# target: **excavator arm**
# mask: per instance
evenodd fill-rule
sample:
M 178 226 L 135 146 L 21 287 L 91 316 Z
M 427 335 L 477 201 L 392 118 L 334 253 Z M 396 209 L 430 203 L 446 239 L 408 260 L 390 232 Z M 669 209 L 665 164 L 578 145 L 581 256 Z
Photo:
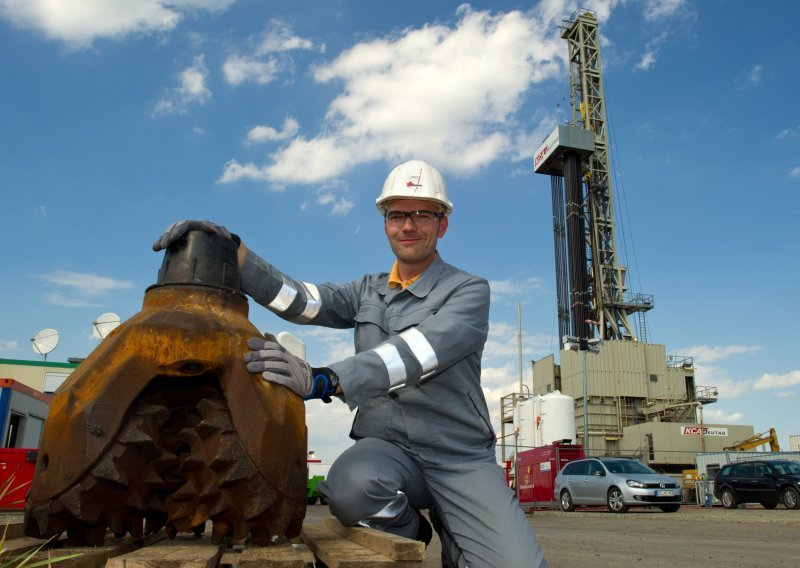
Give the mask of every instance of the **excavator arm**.
M 780 448 L 776 431 L 773 427 L 769 431 L 760 433 L 742 441 L 738 442 L 731 446 L 723 448 L 724 450 L 735 451 L 747 451 L 766 444 L 769 444 L 771 452 L 779 452 Z

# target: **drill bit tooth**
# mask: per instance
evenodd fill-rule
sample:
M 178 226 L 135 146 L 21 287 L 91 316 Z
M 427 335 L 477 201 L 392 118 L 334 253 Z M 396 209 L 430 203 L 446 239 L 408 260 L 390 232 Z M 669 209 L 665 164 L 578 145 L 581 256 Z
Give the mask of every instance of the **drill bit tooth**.
M 144 529 L 145 535 L 153 534 L 158 532 L 160 530 L 165 526 L 166 519 L 166 515 L 150 513 L 149 512 L 145 519 L 145 524 Z
M 144 521 L 144 517 L 139 511 L 130 511 L 126 519 L 126 527 L 131 536 L 135 540 L 142 539 L 144 534 L 143 527 Z
M 212 531 L 212 544 L 221 544 L 223 540 L 228 534 L 232 529 L 231 525 L 226 522 L 222 520 L 217 520 L 213 522 Z

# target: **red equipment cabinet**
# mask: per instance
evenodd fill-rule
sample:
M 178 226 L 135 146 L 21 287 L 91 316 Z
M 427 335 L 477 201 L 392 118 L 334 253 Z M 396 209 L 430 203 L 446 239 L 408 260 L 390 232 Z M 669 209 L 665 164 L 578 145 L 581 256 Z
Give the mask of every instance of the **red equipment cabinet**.
M 553 444 L 519 452 L 516 462 L 515 481 L 517 485 L 519 502 L 525 508 L 553 508 L 558 506 L 553 494 L 555 477 L 566 463 L 584 457 L 582 445 L 568 444 Z
M 37 449 L 21 448 L 1 448 L 0 453 L 0 487 L 4 490 L 0 496 L 0 509 L 23 509 L 26 496 L 33 478 L 38 451 Z

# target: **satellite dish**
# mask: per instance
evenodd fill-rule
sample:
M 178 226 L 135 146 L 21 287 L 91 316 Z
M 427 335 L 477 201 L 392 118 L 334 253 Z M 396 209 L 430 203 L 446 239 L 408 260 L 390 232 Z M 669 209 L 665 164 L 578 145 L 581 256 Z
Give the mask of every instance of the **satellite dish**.
M 306 346 L 304 342 L 289 332 L 281 331 L 276 336 L 277 341 L 281 345 L 290 353 L 304 360 L 306 359 Z
M 48 353 L 54 350 L 58 343 L 60 338 L 58 331 L 51 328 L 47 328 L 38 332 L 31 340 L 34 352 L 44 356 L 45 361 Z
M 92 325 L 92 333 L 94 338 L 101 340 L 103 339 L 120 324 L 120 315 L 110 312 L 108 313 L 104 313 L 96 318 Z

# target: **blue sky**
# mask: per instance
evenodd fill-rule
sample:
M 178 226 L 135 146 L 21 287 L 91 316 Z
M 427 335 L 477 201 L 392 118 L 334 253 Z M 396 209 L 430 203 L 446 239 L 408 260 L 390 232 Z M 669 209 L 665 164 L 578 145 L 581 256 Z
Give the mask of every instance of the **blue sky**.
M 556 27 L 579 6 L 573 1 L 435 2 L 195 0 L 74 0 L 67 5 L 39 0 L 0 0 L 0 180 L 4 278 L 0 283 L 0 358 L 37 359 L 29 340 L 41 328 L 57 328 L 62 339 L 48 361 L 86 356 L 97 344 L 90 325 L 99 314 L 112 311 L 126 319 L 140 310 L 144 289 L 155 281 L 162 255 L 151 252 L 151 243 L 170 222 L 185 218 L 213 219 L 241 235 L 247 244 L 284 271 L 307 282 L 343 281 L 390 268 L 392 259 L 374 203 L 387 172 L 397 163 L 415 157 L 430 160 L 444 173 L 455 209 L 440 251 L 445 260 L 490 280 L 493 292 L 490 336 L 484 356 L 483 385 L 497 426 L 499 397 L 517 386 L 517 304 L 522 304 L 523 361 L 537 359 L 558 349 L 549 178 L 532 174 L 532 152 L 557 123 L 570 119 L 565 45 Z M 629 270 L 631 290 L 655 295 L 656 308 L 648 314 L 649 341 L 666 345 L 668 354 L 695 356 L 698 384 L 718 386 L 721 399 L 704 413 L 707 422 L 751 424 L 757 432 L 776 426 L 784 446 L 800 429 L 795 415 L 800 393 L 796 242 L 800 236 L 800 117 L 795 100 L 800 86 L 800 46 L 795 27 L 800 5 L 789 0 L 762 7 L 754 2 L 709 0 L 595 1 L 579 4 L 596 11 L 601 23 L 619 255 Z M 289 325 L 253 304 L 250 319 L 263 331 L 290 331 L 307 342 L 310 362 L 320 365 L 352 352 L 351 334 Z M 345 405 L 308 404 L 309 447 L 328 460 L 346 448 L 350 417 Z

